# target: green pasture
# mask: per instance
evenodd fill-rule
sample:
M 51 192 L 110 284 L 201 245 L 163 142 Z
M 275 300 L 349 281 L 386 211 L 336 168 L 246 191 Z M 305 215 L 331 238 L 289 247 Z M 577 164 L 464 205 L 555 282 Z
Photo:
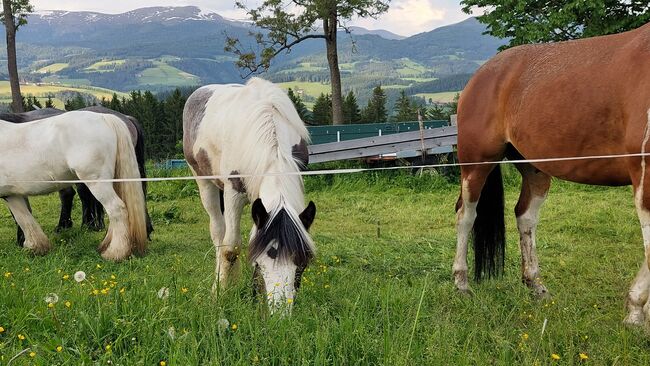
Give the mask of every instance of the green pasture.
M 126 94 L 108 89 L 97 87 L 73 86 L 42 84 L 23 84 L 21 87 L 21 93 L 26 96 L 35 96 L 42 99 L 47 99 L 48 95 L 53 95 L 58 92 L 67 91 L 85 93 L 93 95 L 99 99 L 104 98 L 111 99 L 114 92 L 121 96 L 125 96 Z M 6 99 L 11 100 L 11 89 L 8 81 L 0 81 L 0 99 Z
M 54 63 L 49 65 L 39 68 L 41 69 L 36 70 L 36 73 L 55 73 L 60 71 L 64 69 L 70 65 L 67 63 Z
M 421 93 L 415 94 L 415 96 L 424 98 L 428 101 L 430 98 L 433 102 L 444 103 L 448 103 L 453 101 L 455 97 L 459 92 L 457 91 L 452 91 L 450 92 L 428 93 Z
M 270 316 L 251 290 L 252 271 L 243 254 L 240 280 L 214 297 L 211 293 L 215 255 L 209 236 L 207 215 L 203 212 L 194 181 L 150 182 L 149 208 L 156 228 L 147 256 L 118 263 L 104 262 L 95 250 L 103 235 L 78 228 L 80 205 L 75 204 L 75 227 L 61 234 L 53 233 L 59 206 L 56 194 L 31 200 L 34 213 L 55 246 L 51 254 L 37 258 L 15 246 L 14 228 L 8 209 L 0 208 L 0 365 L 20 365 L 430 365 L 650 365 L 650 342 L 642 330 L 623 326 L 625 296 L 643 256 L 642 239 L 629 188 L 600 188 L 555 182 L 542 213 L 538 233 L 538 249 L 544 281 L 554 297 L 546 301 L 537 301 L 520 282 L 518 243 L 512 211 L 518 194 L 518 177 L 509 169 L 506 175 L 508 254 L 505 277 L 473 285 L 474 297 L 468 298 L 456 294 L 451 279 L 451 266 L 455 248 L 454 209 L 458 191 L 457 183 L 434 172 L 385 172 L 306 178 L 307 198 L 317 203 L 318 213 L 311 231 L 319 249 L 315 262 L 308 268 L 291 317 Z M 251 225 L 247 208 L 241 231 L 246 243 Z M 153 171 L 153 175 L 187 175 L 187 171 Z M 72 277 L 76 271 L 84 271 L 88 278 L 79 284 Z M 55 292 L 59 301 L 49 308 L 44 298 Z M 161 299 L 156 294 L 166 287 L 170 296 Z
M 124 59 L 120 59 L 116 60 L 105 60 L 99 61 L 87 67 L 84 71 L 95 72 L 109 72 L 114 71 L 115 67 L 123 64 L 127 61 Z
M 164 85 L 187 86 L 197 85 L 201 82 L 199 78 L 191 74 L 184 72 L 161 61 L 154 61 L 155 67 L 146 69 L 138 76 L 137 80 L 140 85 Z

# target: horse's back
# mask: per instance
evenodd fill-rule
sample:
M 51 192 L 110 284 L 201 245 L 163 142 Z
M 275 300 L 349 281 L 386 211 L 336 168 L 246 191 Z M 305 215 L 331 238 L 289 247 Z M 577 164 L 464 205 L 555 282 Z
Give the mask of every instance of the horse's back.
M 506 145 L 511 144 L 520 154 L 529 159 L 555 157 L 621 154 L 630 151 L 629 136 L 638 136 L 647 122 L 647 112 L 650 105 L 650 66 L 650 24 L 635 30 L 619 34 L 557 43 L 519 46 L 500 53 L 478 70 L 461 95 L 458 115 L 459 139 L 459 158 L 463 161 L 498 159 L 506 153 Z M 549 174 L 580 182 L 592 181 L 598 184 L 629 184 L 629 178 L 624 164 L 619 160 L 537 165 Z M 591 169 L 581 170 L 592 177 L 578 175 L 575 164 L 591 165 Z M 605 172 L 603 177 L 593 176 L 597 172 Z
M 258 159 L 269 152 L 270 147 L 285 149 L 299 143 L 301 139 L 308 140 L 308 133 L 286 93 L 271 83 L 261 79 L 254 78 L 245 85 L 234 84 L 218 85 L 209 85 L 198 89 L 188 98 L 184 111 L 183 122 L 184 132 L 183 141 L 185 158 L 198 174 L 216 174 L 220 169 L 222 161 L 228 161 L 228 169 L 244 169 L 231 167 L 241 157 L 248 157 L 252 154 L 258 154 Z M 266 123 L 271 118 L 274 123 Z

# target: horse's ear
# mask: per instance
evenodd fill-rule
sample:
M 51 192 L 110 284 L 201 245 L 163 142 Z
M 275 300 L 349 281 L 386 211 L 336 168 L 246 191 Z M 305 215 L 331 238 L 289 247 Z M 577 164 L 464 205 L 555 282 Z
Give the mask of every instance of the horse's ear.
M 260 198 L 257 198 L 254 202 L 252 206 L 252 211 L 251 209 L 252 217 L 254 222 L 258 228 L 262 228 L 266 223 L 269 217 L 269 216 Z
M 308 230 L 313 222 L 316 214 L 316 207 L 312 200 L 310 201 L 308 205 L 305 209 L 299 216 L 301 221 L 306 229 Z

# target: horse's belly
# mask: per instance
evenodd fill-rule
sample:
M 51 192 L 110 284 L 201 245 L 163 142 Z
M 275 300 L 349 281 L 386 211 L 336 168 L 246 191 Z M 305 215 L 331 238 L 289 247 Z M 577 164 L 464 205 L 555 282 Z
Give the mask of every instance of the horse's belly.
M 533 163 L 535 167 L 548 175 L 572 182 L 594 185 L 615 186 L 630 185 L 631 181 L 624 157 L 615 159 L 603 159 L 567 161 L 543 163 Z

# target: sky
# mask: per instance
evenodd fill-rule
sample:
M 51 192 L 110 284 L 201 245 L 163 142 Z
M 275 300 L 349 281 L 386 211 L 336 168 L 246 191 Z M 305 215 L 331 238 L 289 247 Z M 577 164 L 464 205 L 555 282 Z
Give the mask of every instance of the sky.
M 353 19 L 349 25 L 355 25 L 370 29 L 384 29 L 400 35 L 407 36 L 431 30 L 438 27 L 459 22 L 469 17 L 462 12 L 458 0 L 391 0 L 389 10 L 377 19 Z M 138 8 L 154 6 L 177 6 L 194 5 L 206 10 L 211 10 L 227 18 L 245 20 L 245 14 L 234 7 L 235 0 L 111 0 L 30 0 L 37 10 L 93 11 L 107 13 L 121 13 Z M 248 0 L 251 7 L 255 5 L 256 0 Z

